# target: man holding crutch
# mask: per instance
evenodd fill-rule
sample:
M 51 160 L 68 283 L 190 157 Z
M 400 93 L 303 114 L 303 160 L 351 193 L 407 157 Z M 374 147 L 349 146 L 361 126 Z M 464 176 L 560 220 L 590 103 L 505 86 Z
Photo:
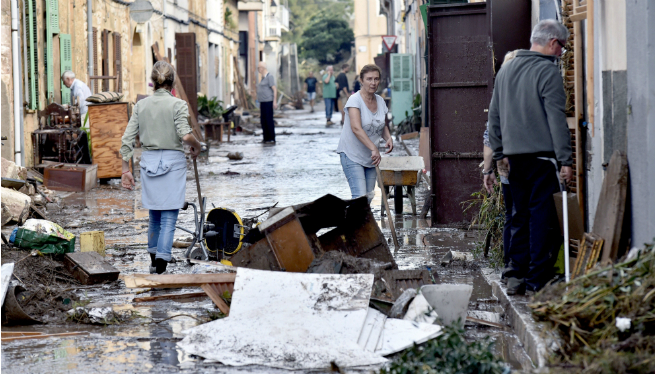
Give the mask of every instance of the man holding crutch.
M 560 164 L 559 177 L 568 183 L 572 177 L 572 152 L 570 142 L 570 132 L 566 123 L 565 108 L 566 99 L 561 74 L 556 63 L 568 38 L 568 30 L 556 20 L 543 20 L 536 25 L 531 36 L 531 50 L 520 50 L 511 64 L 504 64 L 497 76 L 489 112 L 489 138 L 495 161 L 508 157 L 510 166 L 509 181 L 514 204 L 511 226 L 512 236 L 509 254 L 510 259 L 506 275 L 508 279 L 508 295 L 539 291 L 554 277 L 554 266 L 562 241 L 553 195 L 561 189 L 557 171 Z

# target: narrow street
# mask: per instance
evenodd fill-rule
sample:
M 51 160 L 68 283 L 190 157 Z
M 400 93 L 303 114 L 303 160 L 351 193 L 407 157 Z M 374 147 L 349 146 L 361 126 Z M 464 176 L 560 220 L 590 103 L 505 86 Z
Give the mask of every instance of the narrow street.
M 175 345 L 182 337 L 182 331 L 207 320 L 215 309 L 209 298 L 190 299 L 184 302 L 168 301 L 132 303 L 136 291 L 124 288 L 121 280 L 111 284 L 77 291 L 91 302 L 90 306 L 108 306 L 115 311 L 130 312 L 134 318 L 130 321 L 107 326 L 72 324 L 63 326 L 53 323 L 37 328 L 48 333 L 64 331 L 89 331 L 89 335 L 51 341 L 17 341 L 3 344 L 1 368 L 32 373 L 63 373 L 204 372 L 278 372 L 270 368 L 242 368 L 228 367 L 187 355 Z M 242 218 L 259 215 L 272 205 L 285 206 L 310 202 L 326 194 L 332 194 L 343 199 L 350 199 L 350 192 L 335 150 L 337 146 L 341 129 L 338 115 L 333 118 L 336 124 L 326 128 L 322 104 L 311 114 L 309 109 L 283 112 L 283 118 L 277 118 L 277 145 L 261 145 L 260 130 L 253 135 L 232 135 L 231 142 L 212 146 L 207 157 L 198 160 L 202 193 L 208 200 L 208 211 L 213 206 L 234 209 Z M 59 210 L 51 218 L 76 235 L 86 231 L 101 230 L 105 232 L 108 261 L 124 274 L 147 272 L 149 262 L 146 251 L 147 211 L 140 209 L 140 185 L 137 180 L 136 192 L 126 191 L 113 182 L 87 193 L 67 193 Z M 469 310 L 494 310 L 491 287 L 484 279 L 477 264 L 455 268 L 441 268 L 440 259 L 448 250 L 471 251 L 475 246 L 477 232 L 451 228 L 431 229 L 429 219 L 421 220 L 412 215 L 409 200 L 405 199 L 403 215 L 395 215 L 395 223 L 401 247 L 394 255 L 400 269 L 424 269 L 429 266 L 438 273 L 438 283 L 472 283 L 473 289 Z M 496 340 L 496 352 L 515 368 L 527 367 L 531 363 L 512 334 L 490 327 L 468 327 L 467 336 L 471 339 L 489 336 Z M 378 187 L 371 208 L 392 250 L 391 234 L 386 220 L 380 220 L 381 197 Z M 200 265 L 188 266 L 182 261 L 169 265 L 169 273 L 207 272 L 207 268 Z M 191 163 L 187 175 L 187 201 L 197 201 L 197 193 Z M 178 225 L 193 228 L 193 215 L 190 209 L 180 214 Z M 416 193 L 419 212 L 426 187 L 422 182 Z M 405 142 L 411 153 L 418 154 L 418 138 Z M 226 157 L 228 152 L 243 152 L 243 160 L 231 161 Z M 396 140 L 393 155 L 407 155 L 403 146 Z M 173 248 L 173 257 L 181 259 L 185 249 Z M 185 235 L 183 231 L 177 230 L 176 237 Z M 154 291 L 144 295 L 162 293 L 166 291 Z

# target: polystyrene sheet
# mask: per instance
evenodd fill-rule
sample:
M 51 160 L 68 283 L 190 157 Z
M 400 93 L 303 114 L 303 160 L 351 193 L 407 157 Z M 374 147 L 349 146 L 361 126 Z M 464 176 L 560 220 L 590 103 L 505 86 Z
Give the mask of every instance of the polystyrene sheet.
M 357 343 L 368 312 L 368 304 L 374 276 L 370 274 L 346 275 L 273 272 L 238 268 L 229 317 L 198 326 L 185 331 L 186 336 L 178 345 L 188 353 L 234 366 L 260 365 L 294 370 L 328 368 L 333 361 L 341 367 L 365 366 L 385 363 L 386 359 L 375 353 L 364 350 Z

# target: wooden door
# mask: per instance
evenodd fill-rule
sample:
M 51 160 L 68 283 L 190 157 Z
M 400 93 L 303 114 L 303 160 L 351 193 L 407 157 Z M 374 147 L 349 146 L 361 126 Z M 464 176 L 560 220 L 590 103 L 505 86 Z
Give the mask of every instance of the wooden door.
M 175 47 L 176 51 L 176 70 L 188 99 L 190 106 L 189 110 L 194 112 L 197 119 L 198 114 L 197 95 L 198 90 L 197 83 L 197 75 L 198 59 L 196 45 L 196 37 L 195 33 L 175 33 L 176 43 Z

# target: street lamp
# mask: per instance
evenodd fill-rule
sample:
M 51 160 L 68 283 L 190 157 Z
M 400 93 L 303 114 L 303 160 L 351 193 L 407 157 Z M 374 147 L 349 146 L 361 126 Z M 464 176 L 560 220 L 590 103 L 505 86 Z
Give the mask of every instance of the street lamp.
M 276 0 L 271 0 L 270 9 L 272 15 L 275 15 L 277 10 L 277 5 L 275 1 Z

